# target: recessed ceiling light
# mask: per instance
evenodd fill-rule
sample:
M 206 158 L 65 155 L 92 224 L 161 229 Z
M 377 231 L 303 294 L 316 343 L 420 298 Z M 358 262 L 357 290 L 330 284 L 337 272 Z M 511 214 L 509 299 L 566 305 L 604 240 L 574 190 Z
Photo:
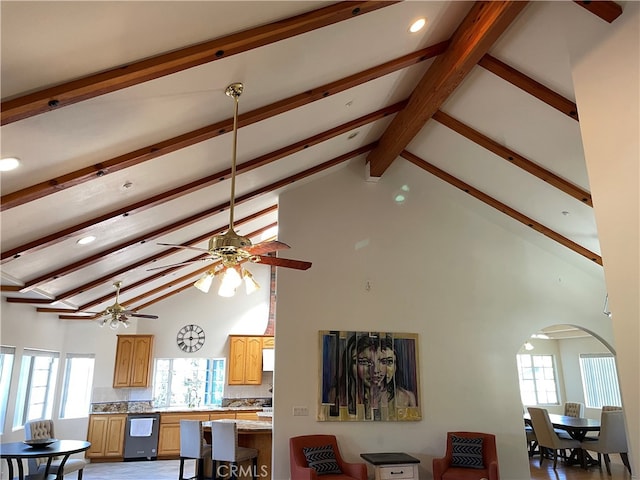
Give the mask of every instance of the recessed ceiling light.
M 426 19 L 424 18 L 420 18 L 411 24 L 409 30 L 411 33 L 415 33 L 419 31 L 424 27 L 426 23 Z
M 91 243 L 96 240 L 96 237 L 91 235 L 89 236 L 83 237 L 78 240 L 77 243 L 77 244 L 81 245 L 85 245 Z
M 6 171 L 10 171 L 15 169 L 20 165 L 20 161 L 18 158 L 12 157 L 8 157 L 0 160 L 0 171 L 4 172 Z

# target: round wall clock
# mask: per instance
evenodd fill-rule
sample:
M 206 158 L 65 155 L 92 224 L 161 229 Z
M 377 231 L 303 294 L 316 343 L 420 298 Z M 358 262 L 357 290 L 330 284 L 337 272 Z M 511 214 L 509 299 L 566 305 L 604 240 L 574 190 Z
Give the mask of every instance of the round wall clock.
M 197 351 L 204 345 L 205 339 L 205 335 L 204 330 L 199 326 L 194 324 L 190 324 L 182 327 L 178 332 L 176 340 L 179 348 L 185 352 L 192 353 Z

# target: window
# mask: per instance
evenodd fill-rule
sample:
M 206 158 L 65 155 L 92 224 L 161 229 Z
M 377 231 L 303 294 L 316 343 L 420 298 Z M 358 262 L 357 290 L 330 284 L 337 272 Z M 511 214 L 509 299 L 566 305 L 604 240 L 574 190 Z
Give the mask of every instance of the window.
M 61 402 L 60 418 L 76 418 L 87 417 L 90 409 L 91 395 L 95 359 L 93 354 L 66 354 L 64 380 Z
M 16 407 L 16 414 L 14 418 L 14 428 L 22 427 L 28 421 L 46 418 L 50 418 L 52 413 L 53 401 L 57 375 L 59 353 L 55 352 L 25 349 L 22 358 Z
M 221 406 L 223 394 L 225 365 L 225 359 L 189 358 L 176 358 L 172 359 L 156 359 L 153 385 L 154 391 L 154 406 L 160 407 L 185 406 L 189 407 L 206 406 Z
M 557 405 L 559 404 L 554 361 L 553 355 L 541 355 L 519 354 L 517 358 L 521 397 L 523 405 Z
M 4 426 L 8 402 L 12 371 L 15 355 L 15 347 L 1 346 L 0 349 L 0 434 L 4 433 Z
M 615 359 L 612 354 L 581 354 L 579 359 L 586 407 L 593 408 L 600 408 L 604 405 L 618 406 L 622 406 L 616 366 Z

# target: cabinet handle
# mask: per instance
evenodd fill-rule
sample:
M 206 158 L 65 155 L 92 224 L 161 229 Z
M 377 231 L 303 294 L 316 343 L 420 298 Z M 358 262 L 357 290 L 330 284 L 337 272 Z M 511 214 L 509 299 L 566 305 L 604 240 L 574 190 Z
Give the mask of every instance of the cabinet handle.
M 400 471 L 396 471 L 398 472 L 391 471 L 390 474 L 393 475 L 402 474 L 405 472 L 402 470 Z

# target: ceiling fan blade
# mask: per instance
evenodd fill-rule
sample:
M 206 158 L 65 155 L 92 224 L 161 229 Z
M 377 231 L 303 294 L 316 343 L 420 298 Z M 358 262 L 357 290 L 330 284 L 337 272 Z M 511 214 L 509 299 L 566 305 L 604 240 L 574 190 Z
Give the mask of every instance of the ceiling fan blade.
M 160 318 L 156 315 L 143 314 L 133 313 L 127 313 L 126 315 L 133 317 L 142 318 L 153 319 L 157 319 Z
M 183 249 L 194 250 L 202 252 L 209 253 L 209 250 L 207 249 L 182 245 L 175 244 L 161 243 L 157 243 L 157 245 L 166 246 Z
M 282 267 L 291 268 L 301 270 L 306 270 L 313 266 L 311 262 L 276 257 L 257 255 L 258 259 L 259 259 L 258 263 L 262 263 L 275 266 Z
M 165 266 L 154 267 L 146 269 L 146 271 L 150 271 L 169 268 L 171 267 L 184 266 L 201 261 L 210 261 L 213 259 L 211 258 L 199 258 L 195 259 L 179 263 L 164 265 Z
M 261 255 L 285 249 L 289 249 L 291 246 L 279 241 L 275 240 L 273 241 L 267 241 L 258 243 L 244 249 L 248 252 L 253 255 Z

